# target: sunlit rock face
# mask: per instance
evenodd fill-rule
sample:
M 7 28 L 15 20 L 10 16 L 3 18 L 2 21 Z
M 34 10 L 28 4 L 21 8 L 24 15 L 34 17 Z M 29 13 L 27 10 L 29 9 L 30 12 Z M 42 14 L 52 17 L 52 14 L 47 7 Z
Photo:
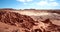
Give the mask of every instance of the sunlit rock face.
M 23 11 L 0 11 L 0 31 L 5 32 L 60 32 L 60 26 L 59 24 L 60 20 L 60 14 L 47 12 L 35 12 L 25 11 L 27 12 Z M 6 27 L 7 27 L 7 28 L 6 29 Z

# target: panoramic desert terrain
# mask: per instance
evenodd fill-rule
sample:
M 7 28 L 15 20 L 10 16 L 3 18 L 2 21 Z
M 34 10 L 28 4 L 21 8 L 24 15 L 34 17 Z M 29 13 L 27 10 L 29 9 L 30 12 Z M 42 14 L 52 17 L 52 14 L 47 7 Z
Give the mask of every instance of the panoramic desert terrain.
M 0 9 L 0 32 L 60 32 L 60 10 L 43 10 L 29 9 L 20 10 L 10 9 Z

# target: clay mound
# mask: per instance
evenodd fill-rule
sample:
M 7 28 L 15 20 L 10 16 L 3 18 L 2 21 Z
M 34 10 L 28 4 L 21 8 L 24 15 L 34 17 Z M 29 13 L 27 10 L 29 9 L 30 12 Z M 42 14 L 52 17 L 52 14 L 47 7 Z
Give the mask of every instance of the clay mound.
M 16 26 L 21 27 L 23 27 L 29 29 L 30 29 L 34 24 L 35 26 L 34 21 L 31 17 L 24 15 L 22 15 L 18 13 L 5 11 L 0 11 L 0 22 L 6 23 L 7 24 Z

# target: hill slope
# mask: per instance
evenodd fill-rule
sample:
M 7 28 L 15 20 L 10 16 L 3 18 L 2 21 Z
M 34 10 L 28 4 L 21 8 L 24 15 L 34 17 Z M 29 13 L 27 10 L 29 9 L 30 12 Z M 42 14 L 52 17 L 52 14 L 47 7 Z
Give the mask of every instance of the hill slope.
M 59 18 L 60 14 L 47 12 L 38 12 L 26 11 L 27 12 L 23 11 L 6 11 L 2 10 L 4 11 L 0 11 L 0 31 L 3 32 L 60 32 L 60 26 L 59 24 L 60 20 L 60 16 Z M 26 13 L 26 14 L 25 15 L 25 13 Z M 59 21 L 59 22 L 58 23 L 58 21 Z

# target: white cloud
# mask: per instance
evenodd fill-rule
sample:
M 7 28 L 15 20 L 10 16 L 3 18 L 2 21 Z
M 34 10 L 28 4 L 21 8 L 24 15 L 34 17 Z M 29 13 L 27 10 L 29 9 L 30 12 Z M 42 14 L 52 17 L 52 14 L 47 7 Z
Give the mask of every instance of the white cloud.
M 54 0 L 48 0 L 51 1 L 56 1 Z
M 56 2 L 53 2 L 49 4 L 52 6 L 58 6 L 60 4 Z
M 16 1 L 23 2 L 30 2 L 34 0 L 18 0 Z
M 39 2 L 38 1 L 37 5 L 44 6 L 58 6 L 60 4 L 58 3 L 57 2 L 53 0 L 48 0 L 50 1 L 46 0 L 43 0 Z
M 48 4 L 46 1 L 41 1 L 37 3 L 37 5 L 44 6 Z
M 43 1 L 56 1 L 54 0 L 40 0 Z

